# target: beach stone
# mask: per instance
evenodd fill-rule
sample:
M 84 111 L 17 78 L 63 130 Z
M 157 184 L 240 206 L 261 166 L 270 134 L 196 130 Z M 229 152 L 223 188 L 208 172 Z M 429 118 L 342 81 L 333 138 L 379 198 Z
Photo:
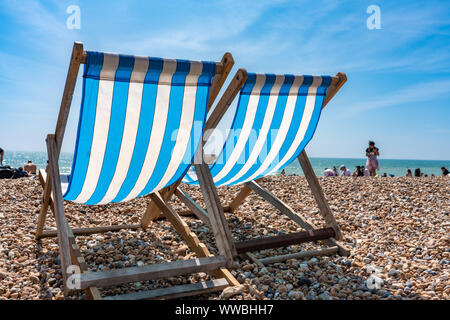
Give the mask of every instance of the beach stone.
M 282 285 L 278 286 L 278 291 L 281 293 L 286 293 L 287 291 L 287 289 L 285 285 Z
M 306 278 L 300 278 L 298 282 L 298 283 L 300 286 L 305 285 L 310 286 L 312 285 L 312 281 L 310 279 Z
M 245 286 L 244 285 L 240 285 L 238 286 L 228 287 L 223 290 L 221 294 L 221 299 L 228 299 L 236 295 L 243 293 Z
M 183 246 L 179 248 L 176 251 L 177 254 L 181 256 L 185 256 L 187 252 L 188 248 L 187 246 Z
M 388 276 L 391 277 L 396 277 L 398 275 L 398 271 L 395 269 L 391 269 L 390 271 L 389 269 Z
M 321 300 L 332 300 L 332 299 L 327 292 L 325 292 L 320 294 L 319 293 L 318 298 Z

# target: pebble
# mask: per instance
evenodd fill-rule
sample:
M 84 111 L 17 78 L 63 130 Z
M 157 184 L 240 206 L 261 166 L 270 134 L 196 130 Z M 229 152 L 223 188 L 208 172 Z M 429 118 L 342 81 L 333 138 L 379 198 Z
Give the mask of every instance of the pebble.
M 228 299 L 236 295 L 243 293 L 245 286 L 244 285 L 240 285 L 238 286 L 228 287 L 223 290 L 221 294 L 221 299 Z
M 391 277 L 396 277 L 398 275 L 398 271 L 396 269 L 392 269 L 388 272 L 388 276 Z

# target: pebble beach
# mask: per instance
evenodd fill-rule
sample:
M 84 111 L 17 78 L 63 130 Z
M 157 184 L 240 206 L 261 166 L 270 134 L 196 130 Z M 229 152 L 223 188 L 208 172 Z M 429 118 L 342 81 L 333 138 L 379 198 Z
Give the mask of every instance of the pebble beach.
M 425 300 L 450 299 L 450 179 L 443 177 L 411 178 L 402 177 L 386 178 L 321 178 L 319 180 L 344 236 L 342 243 L 351 249 L 351 256 L 343 257 L 338 255 L 289 260 L 260 267 L 248 258 L 238 259 L 239 266 L 230 271 L 242 285 L 198 297 L 205 299 L 380 300 L 420 299 Z M 43 191 L 37 177 L 0 181 L 0 299 L 85 299 L 84 291 L 64 296 L 56 238 L 47 238 L 36 242 L 34 235 Z M 158 219 L 146 230 L 139 229 L 77 237 L 77 243 L 91 271 L 163 262 L 196 257 L 187 247 L 166 219 Z M 281 215 L 275 208 L 252 192 L 247 199 L 234 214 L 225 214 L 235 240 L 246 240 L 257 237 L 303 231 L 296 223 Z M 72 228 L 138 223 L 146 208 L 148 197 L 142 197 L 132 201 L 115 205 L 87 206 L 65 203 L 65 213 Z M 298 176 L 269 176 L 259 183 L 297 211 L 321 228 L 324 224 L 305 178 Z M 155 281 L 138 282 L 111 288 L 102 288 L 101 293 L 105 296 L 208 280 L 209 274 L 199 273 L 194 275 L 168 278 Z M 191 216 L 182 217 L 212 253 L 217 253 L 211 231 L 203 222 Z M 323 247 L 322 243 L 311 243 L 253 253 L 259 258 Z M 232 200 L 240 187 L 218 188 L 223 206 Z M 201 192 L 197 187 L 181 185 L 192 198 L 202 204 Z M 170 204 L 179 212 L 187 211 L 186 207 L 174 197 Z M 49 213 L 47 229 L 55 226 L 53 217 Z M 368 279 L 375 279 L 376 286 L 368 285 Z

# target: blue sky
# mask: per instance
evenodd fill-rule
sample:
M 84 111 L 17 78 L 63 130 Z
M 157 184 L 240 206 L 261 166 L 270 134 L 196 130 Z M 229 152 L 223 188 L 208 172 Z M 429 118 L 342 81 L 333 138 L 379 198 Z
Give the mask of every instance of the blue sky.
M 450 2 L 446 1 L 264 1 L 214 1 L 210 0 L 182 1 L 65 1 L 61 0 L 33 1 L 0 0 L 0 146 L 7 150 L 45 151 L 45 135 L 54 131 L 73 41 L 82 41 L 88 50 L 115 52 L 172 58 L 219 60 L 225 51 L 232 52 L 236 62 L 233 72 L 242 66 L 250 72 L 309 74 L 335 74 L 340 71 L 347 73 L 348 82 L 323 112 L 316 134 L 307 149 L 310 156 L 325 157 L 364 157 L 364 150 L 369 139 L 375 140 L 383 158 L 450 160 Z M 73 152 L 80 103 L 81 85 L 77 85 L 62 151 Z M 381 10 L 381 29 L 369 30 L 366 25 L 368 5 L 377 4 Z M 78 5 L 81 10 L 81 28 L 72 30 L 66 27 L 68 5 Z M 222 125 L 232 116 L 230 112 Z

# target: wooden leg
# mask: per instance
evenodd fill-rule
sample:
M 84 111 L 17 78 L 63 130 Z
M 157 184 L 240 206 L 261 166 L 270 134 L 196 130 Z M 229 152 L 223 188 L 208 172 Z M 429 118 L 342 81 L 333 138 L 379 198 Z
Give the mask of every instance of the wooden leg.
M 47 145 L 49 160 L 49 180 L 51 181 L 52 189 L 52 194 L 54 203 L 56 226 L 57 226 L 61 265 L 64 282 L 64 292 L 68 294 L 68 290 L 66 286 L 67 274 L 67 268 L 71 262 L 70 250 L 70 246 L 67 229 L 67 222 L 64 213 L 64 207 L 61 188 L 59 171 L 58 160 L 55 154 L 56 148 L 56 144 L 55 135 L 51 134 L 47 136 Z
M 231 203 L 227 206 L 224 207 L 224 211 L 232 213 L 234 213 L 237 208 L 242 204 L 251 192 L 252 190 L 246 183 L 235 197 Z M 254 181 L 258 183 L 264 178 L 260 178 L 256 180 Z
M 201 220 L 211 229 L 211 225 L 207 212 L 199 205 L 186 193 L 179 187 L 175 190 L 175 194 L 192 212 L 197 218 Z
M 88 267 L 76 243 L 74 235 L 68 223 L 66 224 L 67 230 L 68 238 L 70 246 L 69 248 L 70 250 L 71 262 L 73 265 L 77 265 L 82 273 L 88 271 Z M 86 291 L 86 295 L 89 299 L 96 300 L 101 300 L 101 296 L 99 291 L 96 287 L 92 287 L 85 290 Z M 48 181 L 47 176 L 44 170 L 39 170 L 39 176 L 40 182 L 42 186 L 45 186 Z M 51 194 L 48 204 L 53 214 L 55 215 L 54 202 Z
M 51 193 L 51 185 L 50 181 L 47 181 L 44 185 L 43 200 L 41 206 L 41 208 L 38 219 L 38 223 L 36 232 L 35 237 L 36 239 L 40 239 L 42 236 L 43 230 L 45 225 L 46 217 L 49 205 Z
M 80 250 L 76 242 L 75 237 L 68 223 L 67 224 L 67 229 L 70 246 L 70 254 L 72 259 L 72 263 L 80 268 L 80 273 L 88 273 L 88 266 L 81 254 Z M 95 287 L 90 287 L 85 289 L 86 297 L 90 300 L 102 300 L 102 298 L 99 289 Z
M 226 208 L 228 212 L 234 213 L 236 209 L 240 206 L 251 192 L 252 190 L 245 184 L 233 200 Z
M 143 216 L 141 220 L 141 225 L 144 230 L 145 230 L 149 227 L 150 222 L 160 217 L 161 213 L 162 213 L 158 206 L 153 202 L 155 201 L 150 201 L 148 204 L 146 211 Z M 169 201 L 173 195 L 177 187 L 181 184 L 181 179 L 170 186 L 162 190 L 160 193 L 162 197 L 165 201 Z
M 338 240 L 343 238 L 339 227 L 336 221 L 325 197 L 318 180 L 314 172 L 310 162 L 304 149 L 301 154 L 297 157 L 299 161 L 304 173 L 310 187 L 313 195 L 319 207 L 320 212 L 326 222 L 326 225 L 334 229 L 336 234 L 335 238 Z
M 208 167 L 204 162 L 200 164 L 196 164 L 195 167 L 201 189 L 205 202 L 213 231 L 220 254 L 229 257 L 231 264 L 233 260 L 233 257 L 237 255 L 228 225 L 224 215 L 223 209 L 215 187 L 214 182 Z

